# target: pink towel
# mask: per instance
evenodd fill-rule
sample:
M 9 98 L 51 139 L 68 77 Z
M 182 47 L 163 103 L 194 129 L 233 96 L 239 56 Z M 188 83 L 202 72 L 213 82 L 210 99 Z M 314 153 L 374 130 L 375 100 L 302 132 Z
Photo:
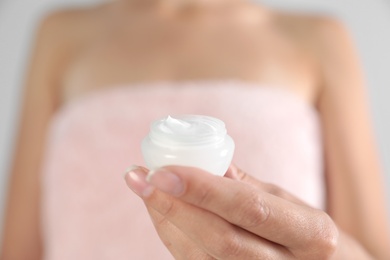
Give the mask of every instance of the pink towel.
M 54 117 L 48 135 L 46 156 L 42 175 L 43 203 L 42 208 L 45 250 L 45 258 L 51 260 L 113 260 L 173 259 L 158 238 L 142 202 L 127 188 L 123 179 L 123 171 L 132 164 L 144 165 L 140 150 L 141 141 L 148 132 L 150 124 L 153 120 L 169 115 L 188 114 L 198 114 L 214 116 L 225 122 L 229 133 L 236 142 L 236 150 L 233 160 L 236 165 L 263 181 L 277 184 L 315 207 L 324 208 L 324 188 L 321 135 L 318 116 L 315 110 L 296 95 L 280 88 L 263 86 L 257 84 L 231 80 L 222 81 L 170 82 L 160 82 L 117 87 L 95 92 L 72 102 L 61 109 Z

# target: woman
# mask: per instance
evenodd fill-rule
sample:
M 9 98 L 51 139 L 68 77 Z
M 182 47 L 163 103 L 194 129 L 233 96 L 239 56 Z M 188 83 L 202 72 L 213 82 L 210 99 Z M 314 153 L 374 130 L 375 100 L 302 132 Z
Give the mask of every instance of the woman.
M 280 13 L 245 0 L 178 1 L 170 0 L 119 0 L 91 9 L 61 11 L 50 16 L 41 24 L 27 82 L 23 113 L 11 180 L 2 259 L 169 259 L 173 257 L 180 259 L 282 259 L 287 258 L 310 259 L 390 259 L 387 246 L 390 242 L 386 217 L 381 174 L 368 115 L 362 76 L 354 48 L 344 28 L 333 19 Z M 146 134 L 151 120 L 169 114 L 207 114 L 224 120 L 237 146 L 234 161 L 241 169 L 231 166 L 224 178 L 216 178 L 200 170 L 174 166 L 148 173 L 143 167 L 132 167 L 125 176 L 127 185 L 143 199 L 132 196 L 115 173 L 132 163 L 142 165 L 139 143 Z M 142 202 L 146 205 L 158 234 L 168 250 L 160 242 L 149 221 Z

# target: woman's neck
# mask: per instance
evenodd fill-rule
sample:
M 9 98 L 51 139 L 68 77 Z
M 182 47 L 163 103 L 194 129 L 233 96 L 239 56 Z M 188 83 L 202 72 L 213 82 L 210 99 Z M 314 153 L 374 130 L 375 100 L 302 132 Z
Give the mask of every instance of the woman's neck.
M 157 17 L 166 20 L 175 19 L 178 17 L 185 17 L 189 22 L 188 18 L 201 17 L 202 15 L 229 14 L 235 14 L 235 17 L 243 20 L 252 20 L 256 22 L 259 20 L 267 20 L 269 16 L 269 10 L 266 8 L 250 0 L 111 0 L 116 2 L 114 9 L 120 13 L 126 12 L 126 10 L 131 10 L 133 12 L 143 13 L 143 15 L 150 15 L 156 18 Z
M 146 6 L 165 9 L 164 8 L 180 9 L 183 8 L 205 8 L 212 7 L 223 6 L 242 3 L 247 3 L 251 1 L 247 0 L 116 0 L 124 3 L 133 5 L 142 6 Z

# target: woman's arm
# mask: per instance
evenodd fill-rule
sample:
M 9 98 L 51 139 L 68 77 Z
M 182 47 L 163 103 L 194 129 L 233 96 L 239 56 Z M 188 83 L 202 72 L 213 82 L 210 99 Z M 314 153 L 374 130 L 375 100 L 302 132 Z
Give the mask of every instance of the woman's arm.
M 390 244 L 388 220 L 386 212 L 385 197 L 381 170 L 375 145 L 366 97 L 360 64 L 353 45 L 344 27 L 335 21 L 325 21 L 320 26 L 320 48 L 318 53 L 322 62 L 323 80 L 323 86 L 319 97 L 318 108 L 321 115 L 325 148 L 325 167 L 328 191 L 327 204 L 327 211 L 338 226 L 342 230 L 355 239 L 374 257 L 380 259 L 390 259 L 390 252 L 388 248 Z
M 42 244 L 40 230 L 40 195 L 39 174 L 41 166 L 41 161 L 44 150 L 44 143 L 46 131 L 49 120 L 57 105 L 58 77 L 61 66 L 61 47 L 60 38 L 61 30 L 59 30 L 58 19 L 54 14 L 44 20 L 39 29 L 27 78 L 18 136 L 10 180 L 4 227 L 3 242 L 1 253 L 1 260 L 27 260 L 40 259 L 42 252 Z

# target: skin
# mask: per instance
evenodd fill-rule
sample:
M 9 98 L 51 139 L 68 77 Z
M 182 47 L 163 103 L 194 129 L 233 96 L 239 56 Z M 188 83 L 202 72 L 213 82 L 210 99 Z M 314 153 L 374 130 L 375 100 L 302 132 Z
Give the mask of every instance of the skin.
M 149 172 L 144 168 L 134 167 L 125 177 L 128 186 L 143 199 L 152 218 L 153 222 L 160 237 L 172 254 L 177 259 L 353 259 L 370 259 L 369 255 L 359 245 L 349 246 L 348 251 L 353 248 L 354 252 L 344 251 L 347 243 L 354 243 L 351 239 L 340 233 L 333 221 L 325 212 L 312 208 L 292 195 L 275 186 L 258 181 L 232 165 L 226 174 L 225 178 L 220 178 L 195 168 L 172 166 Z
M 215 178 L 196 169 L 173 167 L 164 170 L 176 174 L 186 187 L 179 194 L 173 194 L 161 188 L 156 173 L 149 183 L 142 182 L 148 170 L 142 168 L 134 171 L 140 176 L 134 180 L 129 179 L 134 173 L 128 175 L 127 182 L 144 200 L 161 238 L 173 255 L 179 259 L 189 256 L 195 259 L 227 259 L 231 256 L 281 256 L 286 258 L 301 257 L 305 259 L 390 259 L 388 247 L 390 243 L 381 175 L 368 109 L 362 74 L 354 46 L 347 32 L 340 23 L 329 18 L 294 15 L 276 12 L 243 0 L 189 1 L 190 5 L 184 7 L 176 1 L 134 1 L 123 0 L 88 9 L 59 11 L 47 17 L 39 28 L 27 78 L 19 134 L 10 181 L 1 259 L 41 259 L 44 246 L 41 239 L 39 221 L 40 194 L 39 175 L 47 126 L 54 112 L 68 102 L 97 90 L 117 85 L 164 80 L 173 81 L 204 79 L 237 78 L 271 86 L 284 86 L 318 109 L 323 129 L 325 156 L 325 174 L 327 185 L 327 205 L 326 212 L 313 209 L 275 186 L 263 183 L 232 167 L 225 178 Z M 220 202 L 228 212 L 245 213 L 234 209 L 249 199 L 264 202 L 273 217 L 262 224 L 262 207 L 248 214 L 261 217 L 258 223 L 254 217 L 252 223 L 243 217 L 215 212 L 213 203 Z M 211 234 L 210 221 L 215 223 L 213 232 L 230 232 L 226 241 L 208 240 L 207 234 Z M 222 191 L 226 188 L 235 190 L 242 201 L 230 202 Z M 191 188 L 209 182 L 207 199 L 202 204 L 203 191 Z M 281 238 L 273 238 L 271 228 L 280 228 Z M 296 219 L 282 217 L 281 211 L 291 212 Z M 157 205 L 174 205 L 175 211 L 171 212 Z M 187 212 L 191 212 L 195 221 L 185 222 Z M 295 226 L 307 225 L 305 229 L 286 228 Z M 142 196 L 142 188 L 149 190 L 148 196 Z M 303 223 L 299 222 L 302 218 L 313 220 Z M 312 243 L 310 248 L 301 241 Z M 279 240 L 288 236 L 289 241 Z

